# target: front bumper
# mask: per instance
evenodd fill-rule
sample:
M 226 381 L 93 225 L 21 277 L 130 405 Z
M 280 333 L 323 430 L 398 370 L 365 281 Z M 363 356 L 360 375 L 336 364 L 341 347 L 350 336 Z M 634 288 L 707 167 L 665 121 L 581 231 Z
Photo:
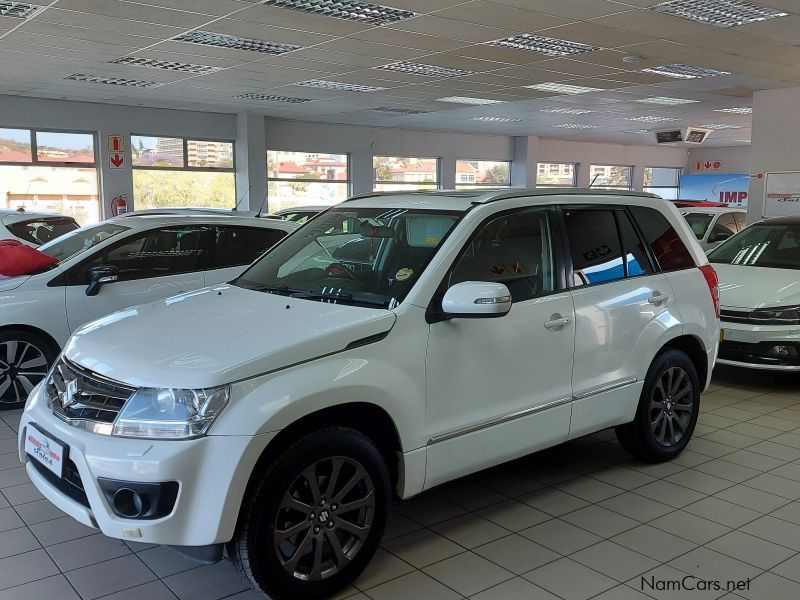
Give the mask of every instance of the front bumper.
M 133 541 L 180 546 L 204 546 L 226 542 L 232 538 L 242 498 L 253 466 L 275 433 L 253 436 L 209 436 L 185 441 L 132 439 L 99 435 L 70 426 L 53 415 L 39 387 L 34 390 L 22 415 L 19 431 L 19 456 L 36 488 L 56 506 L 83 524 L 100 529 L 106 536 Z M 154 519 L 127 519 L 114 514 L 97 478 L 156 483 L 175 481 L 179 487 L 172 511 L 165 516 Z M 24 451 L 27 426 L 32 424 L 67 445 L 72 472 L 67 486 L 42 473 Z M 83 496 L 76 489 L 76 484 L 82 488 Z
M 777 371 L 800 371 L 800 326 L 770 326 L 731 322 L 722 320 L 721 325 L 724 337 L 720 344 L 717 363 L 722 364 L 757 369 Z M 792 349 L 788 355 L 777 354 L 772 350 L 777 346 L 784 346 Z

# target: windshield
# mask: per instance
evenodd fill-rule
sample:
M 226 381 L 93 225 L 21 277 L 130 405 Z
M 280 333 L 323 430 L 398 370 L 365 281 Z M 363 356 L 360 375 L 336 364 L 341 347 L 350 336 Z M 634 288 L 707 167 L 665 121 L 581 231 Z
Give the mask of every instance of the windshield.
M 97 225 L 76 230 L 39 247 L 38 250 L 56 259 L 61 262 L 80 254 L 91 248 L 120 233 L 130 228 L 114 224 L 102 223 Z
M 378 208 L 330 209 L 302 227 L 249 268 L 235 283 L 241 287 L 313 300 L 389 308 L 393 308 L 404 299 L 462 213 L 453 211 L 415 210 Z
M 713 218 L 713 215 L 705 213 L 686 213 L 683 215 L 698 240 L 702 240 L 704 237 Z
M 709 262 L 747 266 L 786 269 L 800 269 L 800 225 L 784 224 L 760 224 L 745 229 L 741 232 L 735 235 L 709 254 Z

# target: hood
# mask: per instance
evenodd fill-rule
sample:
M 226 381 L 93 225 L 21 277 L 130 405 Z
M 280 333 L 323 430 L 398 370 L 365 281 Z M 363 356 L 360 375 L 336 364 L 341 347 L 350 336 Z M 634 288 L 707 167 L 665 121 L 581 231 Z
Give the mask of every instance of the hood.
M 0 275 L 0 292 L 10 291 L 15 289 L 19 287 L 26 281 L 30 278 L 30 275 L 24 275 L 13 277 L 8 277 Z
M 291 298 L 221 284 L 113 313 L 78 329 L 63 352 L 68 359 L 108 378 L 139 387 L 203 388 L 225 384 L 252 377 L 343 350 L 351 343 L 364 338 L 389 332 L 397 317 L 388 310 L 358 307 Z
M 800 305 L 800 270 L 768 268 L 711 263 L 720 278 L 720 303 L 722 307 L 752 309 L 770 307 Z

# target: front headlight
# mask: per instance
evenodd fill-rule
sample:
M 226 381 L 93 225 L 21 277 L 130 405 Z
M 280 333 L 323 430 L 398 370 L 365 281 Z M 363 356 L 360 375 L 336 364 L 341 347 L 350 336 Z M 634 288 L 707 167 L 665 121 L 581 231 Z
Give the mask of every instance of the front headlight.
M 143 438 L 186 439 L 204 435 L 214 420 L 228 403 L 231 389 L 227 386 L 196 390 L 143 388 L 136 391 L 126 403 L 116 420 L 113 427 L 112 435 Z

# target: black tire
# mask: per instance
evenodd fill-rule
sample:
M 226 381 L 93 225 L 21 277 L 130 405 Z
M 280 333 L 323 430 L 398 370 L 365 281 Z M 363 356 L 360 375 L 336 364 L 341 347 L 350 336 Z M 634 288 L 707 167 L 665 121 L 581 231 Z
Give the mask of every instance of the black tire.
M 388 470 L 383 457 L 371 439 L 354 429 L 331 426 L 310 433 L 288 447 L 270 464 L 244 503 L 234 539 L 228 544 L 228 552 L 234 564 L 255 589 L 259 589 L 273 599 L 319 599 L 328 597 L 347 585 L 361 573 L 375 553 L 385 530 L 390 506 L 391 484 Z M 354 536 L 353 525 L 369 523 L 362 538 L 348 546 L 347 536 Z M 340 509 L 351 504 L 369 502 L 370 484 L 374 502 L 371 507 L 361 507 L 345 512 Z M 366 476 L 354 485 L 352 490 L 337 498 L 353 478 L 361 477 Z M 334 550 L 334 544 L 345 554 L 350 550 L 353 554 L 344 561 Z M 316 508 L 304 515 L 313 497 L 320 499 Z M 318 495 L 314 496 L 308 475 L 312 470 Z M 285 532 L 297 530 L 296 537 L 286 537 Z M 294 560 L 300 549 L 305 549 L 300 560 Z M 326 573 L 321 566 L 329 565 Z
M 695 366 L 686 354 L 679 350 L 669 349 L 659 354 L 652 363 L 646 377 L 634 421 L 615 428 L 616 436 L 623 449 L 638 459 L 647 462 L 661 462 L 669 460 L 680 454 L 688 443 L 694 430 L 698 416 L 701 390 Z
M 43 379 L 57 358 L 58 351 L 49 340 L 40 335 L 28 331 L 16 329 L 0 330 L 0 410 L 9 410 L 23 407 L 31 389 Z

